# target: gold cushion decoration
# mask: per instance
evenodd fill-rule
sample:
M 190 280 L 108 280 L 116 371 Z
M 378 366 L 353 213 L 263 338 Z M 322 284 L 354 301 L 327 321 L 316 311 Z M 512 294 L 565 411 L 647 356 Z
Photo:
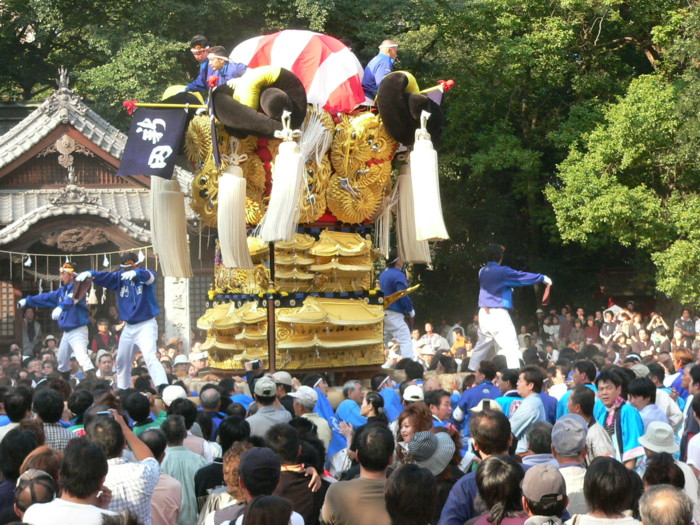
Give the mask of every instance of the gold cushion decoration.
M 185 136 L 184 148 L 187 159 L 196 166 L 203 164 L 212 154 L 212 148 L 210 120 L 208 116 L 204 115 L 197 115 L 190 121 Z
M 326 229 L 320 233 L 318 241 L 310 248 L 309 254 L 319 256 L 334 256 L 338 255 L 345 256 L 358 256 L 370 253 L 372 245 L 371 240 L 364 238 L 356 233 L 332 231 Z
M 200 218 L 205 225 L 212 227 L 216 227 L 217 219 L 217 207 L 218 185 L 219 173 L 210 157 L 204 164 L 195 174 L 192 181 L 192 197 L 190 205 L 193 210 Z
M 229 304 L 220 304 L 216 305 L 212 308 L 207 309 L 203 315 L 197 320 L 197 328 L 201 330 L 210 330 L 213 326 L 213 322 L 222 317 L 226 315 L 229 309 Z
M 342 222 L 354 224 L 363 222 L 363 221 L 372 217 L 378 209 L 383 195 L 381 187 L 369 186 L 361 188 L 353 184 L 351 180 L 341 177 L 337 174 L 331 176 L 330 187 L 327 193 L 327 205 L 331 212 Z

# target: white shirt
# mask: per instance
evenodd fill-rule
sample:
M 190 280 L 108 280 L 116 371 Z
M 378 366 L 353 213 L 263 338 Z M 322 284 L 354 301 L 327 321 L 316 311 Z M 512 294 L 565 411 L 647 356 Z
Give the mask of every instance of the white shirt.
M 305 525 L 303 517 L 297 513 L 293 511 L 291 517 L 290 521 L 291 525 Z M 244 513 L 237 518 L 234 525 L 243 525 Z M 222 525 L 232 525 L 230 521 L 222 523 Z
M 152 495 L 159 480 L 160 472 L 160 467 L 157 460 L 151 457 L 139 462 L 130 462 L 125 457 L 108 459 L 109 469 L 104 484 L 112 490 L 112 499 L 109 506 L 109 510 L 118 511 L 127 510 L 136 514 L 137 518 L 145 525 L 151 525 L 152 521 L 151 506 Z
M 82 504 L 71 502 L 58 498 L 48 503 L 35 503 L 29 507 L 23 517 L 23 522 L 35 525 L 101 525 L 103 516 L 105 515 L 116 516 L 116 513 L 87 504 Z

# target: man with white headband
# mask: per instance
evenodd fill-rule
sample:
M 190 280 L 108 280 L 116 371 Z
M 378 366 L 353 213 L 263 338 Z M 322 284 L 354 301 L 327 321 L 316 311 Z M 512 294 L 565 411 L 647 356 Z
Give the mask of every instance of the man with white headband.
M 75 265 L 70 262 L 66 262 L 59 268 L 61 285 L 56 291 L 39 294 L 21 299 L 18 304 L 18 308 L 33 307 L 53 307 L 51 316 L 53 320 L 58 321 L 59 327 L 64 331 L 58 350 L 58 369 L 64 377 L 70 378 L 70 359 L 73 351 L 84 372 L 91 378 L 96 378 L 94 367 L 87 353 L 89 314 L 85 297 L 76 302 L 73 297 L 75 289 Z
M 243 64 L 233 62 L 227 57 L 225 48 L 221 46 L 212 46 L 209 51 L 208 58 L 212 71 L 212 75 L 208 78 L 217 77 L 217 86 L 225 84 L 229 80 L 240 77 L 246 71 L 247 67 Z
M 155 385 L 159 387 L 169 384 L 162 364 L 158 360 L 156 343 L 158 336 L 158 326 L 155 318 L 160 312 L 155 295 L 156 274 L 151 270 L 138 268 L 142 260 L 130 251 L 122 256 L 120 265 L 121 269 L 113 272 L 86 271 L 79 274 L 75 280 L 82 281 L 91 277 L 95 284 L 111 290 L 118 291 L 118 306 L 120 318 L 126 323 L 119 340 L 116 363 L 117 375 L 117 385 L 119 389 L 126 389 L 131 387 L 131 374 L 135 345 L 141 350 L 150 375 Z
M 398 340 L 402 357 L 415 358 L 410 331 L 404 317 L 415 318 L 415 311 L 411 300 L 407 295 L 392 303 L 385 311 L 384 330 L 385 341 Z M 381 274 L 379 278 L 380 288 L 385 297 L 408 288 L 407 278 L 402 269 L 404 264 L 395 248 L 390 251 L 387 267 Z
M 398 44 L 392 40 L 388 39 L 383 41 L 379 47 L 379 52 L 368 64 L 365 69 L 362 85 L 366 98 L 365 105 L 374 105 L 374 101 L 379 85 L 385 76 L 392 72 L 394 67 L 394 63 L 398 55 Z

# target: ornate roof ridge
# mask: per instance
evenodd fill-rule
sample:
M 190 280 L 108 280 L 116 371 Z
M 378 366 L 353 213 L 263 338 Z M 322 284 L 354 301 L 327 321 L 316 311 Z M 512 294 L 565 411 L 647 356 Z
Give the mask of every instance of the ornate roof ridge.
M 117 159 L 121 159 L 126 144 L 127 136 L 86 105 L 80 96 L 69 87 L 67 69 L 62 66 L 59 70 L 58 88 L 34 111 L 0 137 L 0 168 L 14 161 L 32 148 L 60 125 L 71 125 L 91 142 Z M 193 173 L 176 166 L 175 174 L 185 195 L 190 196 Z

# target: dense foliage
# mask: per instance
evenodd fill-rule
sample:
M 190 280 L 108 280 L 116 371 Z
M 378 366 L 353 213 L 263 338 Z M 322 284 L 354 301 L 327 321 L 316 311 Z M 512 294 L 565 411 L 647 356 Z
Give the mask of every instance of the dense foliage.
M 400 68 L 414 72 L 423 86 L 442 78 L 454 78 L 458 86 L 445 99 L 449 124 L 441 151 L 443 206 L 452 240 L 436 246 L 434 270 L 415 268 L 413 277 L 426 285 L 417 297 L 421 318 L 469 316 L 476 302 L 476 271 L 483 261 L 483 245 L 491 240 L 507 245 L 506 262 L 516 267 L 547 273 L 555 280 L 555 301 L 571 300 L 593 307 L 605 301 L 597 286 L 597 273 L 607 268 L 627 268 L 650 279 L 636 281 L 636 293 L 654 295 L 656 289 L 680 301 L 700 305 L 700 279 L 693 271 L 700 264 L 700 201 L 698 180 L 700 19 L 695 0 L 317 0 L 157 0 L 100 2 L 95 0 L 8 0 L 0 6 L 0 94 L 6 99 L 39 98 L 52 87 L 58 65 L 68 66 L 78 91 L 105 117 L 123 127 L 127 124 L 119 103 L 125 99 L 155 100 L 166 86 L 190 78 L 197 68 L 185 44 L 195 32 L 229 48 L 250 36 L 285 28 L 306 28 L 326 32 L 347 41 L 363 63 L 374 55 L 379 41 L 389 36 L 400 42 Z M 528 290 L 517 297 L 531 309 L 535 306 L 534 294 Z

